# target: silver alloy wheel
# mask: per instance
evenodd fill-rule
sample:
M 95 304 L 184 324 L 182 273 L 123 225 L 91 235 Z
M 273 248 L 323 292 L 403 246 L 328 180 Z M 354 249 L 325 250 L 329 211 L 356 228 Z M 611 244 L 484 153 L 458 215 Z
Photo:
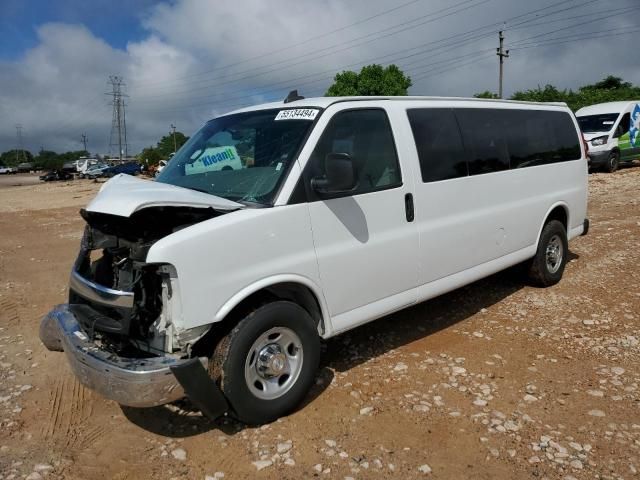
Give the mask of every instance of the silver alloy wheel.
M 562 241 L 558 234 L 552 236 L 547 245 L 546 252 L 546 267 L 549 272 L 553 274 L 557 272 L 562 264 L 564 253 L 564 249 Z
M 289 391 L 296 382 L 302 369 L 303 359 L 303 352 L 301 340 L 294 331 L 285 327 L 274 327 L 263 333 L 256 339 L 247 354 L 245 362 L 245 380 L 249 389 L 253 395 L 264 400 L 272 400 L 280 397 Z

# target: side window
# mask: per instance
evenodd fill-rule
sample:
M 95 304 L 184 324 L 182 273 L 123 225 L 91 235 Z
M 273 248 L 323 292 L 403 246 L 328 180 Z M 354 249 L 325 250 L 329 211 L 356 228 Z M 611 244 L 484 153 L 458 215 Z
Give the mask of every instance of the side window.
M 468 152 L 468 167 L 470 176 L 506 170 L 510 168 L 509 156 L 506 135 L 507 119 L 500 109 L 456 109 L 455 113 L 463 135 L 465 146 Z
M 630 112 L 624 114 L 614 134 L 614 138 L 617 138 L 629 132 L 630 130 L 630 123 L 631 119 Z
M 455 116 L 451 109 L 438 109 L 409 109 L 407 112 L 417 150 L 423 182 L 431 182 L 468 176 L 468 172 L 466 158 L 461 136 Z
M 356 167 L 358 178 L 358 186 L 352 195 L 361 194 L 396 187 L 402 184 L 401 175 L 395 146 L 389 122 L 385 111 L 381 109 L 361 109 L 345 111 L 338 113 L 330 120 L 312 154 L 309 163 L 309 177 L 320 176 L 324 174 L 324 161 L 329 153 L 346 153 L 350 155 Z
M 580 159 L 582 154 L 580 144 L 581 140 L 576 129 L 573 119 L 568 113 L 560 112 L 541 112 L 548 120 L 554 142 L 553 149 L 552 161 L 568 161 Z
M 520 168 L 572 160 L 581 159 L 580 140 L 570 114 L 562 112 L 527 110 L 504 110 L 509 126 L 507 131 L 511 168 Z

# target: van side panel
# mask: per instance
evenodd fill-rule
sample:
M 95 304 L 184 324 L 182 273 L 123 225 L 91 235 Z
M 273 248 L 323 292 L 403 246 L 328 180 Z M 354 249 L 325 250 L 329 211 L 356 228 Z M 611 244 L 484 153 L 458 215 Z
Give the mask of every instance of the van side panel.
M 568 235 L 573 236 L 582 232 L 582 225 L 586 213 L 587 163 L 581 148 L 581 159 L 514 169 L 425 183 L 416 174 L 415 195 L 415 221 L 420 235 L 419 262 L 419 300 L 423 300 L 466 284 L 535 255 L 540 230 L 548 214 L 554 206 L 561 205 L 566 208 L 568 215 Z M 417 150 L 405 153 L 415 165 L 419 164 Z M 406 128 L 410 131 L 411 127 L 405 115 Z M 572 119 L 577 137 L 577 123 Z M 553 110 L 566 112 L 566 108 Z

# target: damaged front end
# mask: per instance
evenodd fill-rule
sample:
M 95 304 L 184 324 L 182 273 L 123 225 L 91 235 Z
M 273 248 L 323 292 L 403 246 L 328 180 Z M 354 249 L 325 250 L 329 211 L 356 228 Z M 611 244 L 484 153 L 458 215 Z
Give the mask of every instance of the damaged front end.
M 72 269 L 69 288 L 69 303 L 55 308 L 43 320 L 40 331 L 41 340 L 49 349 L 65 351 L 75 374 L 84 385 L 121 404 L 138 407 L 159 405 L 176 400 L 186 395 L 208 416 L 218 416 L 226 410 L 226 401 L 206 372 L 207 358 L 192 357 L 192 347 L 208 330 L 207 326 L 186 330 L 180 329 L 181 306 L 177 273 L 171 264 L 146 263 L 147 254 L 155 242 L 182 229 L 225 213 L 211 208 L 180 206 L 160 206 L 141 209 L 127 217 L 82 209 L 81 214 L 87 224 L 81 243 L 80 251 Z

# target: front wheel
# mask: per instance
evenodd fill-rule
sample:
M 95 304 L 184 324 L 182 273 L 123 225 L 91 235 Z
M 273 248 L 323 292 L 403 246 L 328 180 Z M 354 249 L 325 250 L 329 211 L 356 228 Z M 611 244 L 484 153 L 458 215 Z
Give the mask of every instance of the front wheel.
M 230 404 L 232 416 L 248 424 L 260 424 L 272 421 L 292 411 L 303 399 L 313 384 L 320 358 L 320 341 L 314 322 L 309 313 L 297 304 L 286 301 L 275 301 L 261 306 L 246 315 L 218 344 L 211 359 L 209 367 L 210 374 L 219 385 Z
M 607 163 L 605 167 L 607 172 L 611 173 L 616 172 L 619 166 L 620 155 L 619 153 L 614 151 L 610 153 Z
M 566 265 L 568 252 L 568 242 L 565 227 L 559 220 L 551 220 L 546 224 L 542 230 L 535 257 L 532 259 L 529 270 L 529 277 L 534 284 L 538 286 L 545 287 L 558 283 L 561 279 Z

